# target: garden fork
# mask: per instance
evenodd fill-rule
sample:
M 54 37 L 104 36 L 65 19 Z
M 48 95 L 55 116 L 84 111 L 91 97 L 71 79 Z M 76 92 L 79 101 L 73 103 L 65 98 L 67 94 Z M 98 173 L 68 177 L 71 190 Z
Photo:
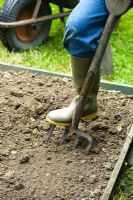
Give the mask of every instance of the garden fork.
M 80 120 L 82 117 L 82 115 L 88 92 L 90 91 L 94 81 L 95 81 L 96 74 L 97 68 L 100 68 L 100 66 L 106 47 L 112 32 L 119 18 L 133 6 L 133 0 L 106 0 L 106 6 L 109 12 L 110 13 L 105 26 L 103 33 L 101 37 L 100 42 L 96 51 L 90 67 L 88 71 L 83 85 L 81 90 L 74 114 L 73 113 L 72 126 L 70 127 L 65 127 L 65 131 L 61 142 L 62 145 L 64 143 L 70 130 L 72 130 L 76 135 L 74 146 L 76 148 L 78 144 L 81 137 L 86 139 L 88 142 L 87 148 L 87 152 L 89 151 L 92 146 L 94 138 L 88 134 L 82 131 L 78 128 Z M 48 135 L 48 138 L 45 140 L 46 144 L 49 140 L 54 130 L 55 126 L 56 125 L 51 125 Z

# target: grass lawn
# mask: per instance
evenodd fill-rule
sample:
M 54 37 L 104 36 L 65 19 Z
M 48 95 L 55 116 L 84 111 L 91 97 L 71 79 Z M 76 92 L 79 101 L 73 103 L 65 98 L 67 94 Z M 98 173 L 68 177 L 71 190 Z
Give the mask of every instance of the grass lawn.
M 15 64 L 28 67 L 32 67 L 32 66 L 51 71 L 56 72 L 61 72 L 71 74 L 69 54 L 65 50 L 62 45 L 62 39 L 64 31 L 64 25 L 59 19 L 54 21 L 53 20 L 51 31 L 47 43 L 36 48 L 37 49 L 32 49 L 26 52 L 20 52 L 22 53 L 14 52 L 9 52 L 0 42 L 0 61 L 6 63 Z M 113 61 L 115 68 L 115 73 L 110 76 L 105 78 L 111 81 L 133 85 L 133 25 L 132 21 L 133 17 L 133 10 L 131 10 L 123 16 L 116 31 L 114 31 L 111 38 L 111 42 L 113 55 Z M 133 200 L 133 169 L 125 168 L 125 174 L 122 178 L 116 190 L 116 194 L 114 194 L 113 200 Z M 52 7 L 53 14 L 57 12 L 57 7 Z M 3 0 L 0 0 L 0 4 L 2 5 Z
M 120 180 L 119 178 L 119 183 L 115 189 L 115 191 L 113 196 L 111 200 L 133 200 L 133 168 L 130 168 L 130 169 L 126 167 L 125 166 L 123 170 L 123 174 L 122 176 Z
M 53 21 L 51 31 L 47 43 L 38 47 L 27 52 L 16 53 L 14 52 L 9 52 L 0 42 L 0 61 L 13 64 L 17 64 L 29 67 L 36 66 L 40 68 L 55 72 L 63 72 L 71 75 L 70 62 L 69 55 L 63 47 L 62 44 L 62 39 L 64 31 L 64 25 L 59 19 Z M 121 20 L 118 28 L 112 35 L 111 40 L 113 56 L 113 60 L 115 68 L 115 73 L 109 77 L 106 77 L 108 80 L 117 82 L 122 83 L 133 85 L 133 39 L 132 35 L 133 25 L 132 21 L 133 17 L 133 10 L 131 10 L 123 16 Z M 53 13 L 57 13 L 58 9 L 55 5 L 52 9 Z M 0 0 L 0 1 L 2 5 L 2 0 Z

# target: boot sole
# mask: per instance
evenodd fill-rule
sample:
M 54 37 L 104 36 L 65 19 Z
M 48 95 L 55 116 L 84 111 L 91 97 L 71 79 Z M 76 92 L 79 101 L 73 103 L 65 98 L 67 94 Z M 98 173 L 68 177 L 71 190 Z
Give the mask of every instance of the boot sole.
M 50 124 L 51 124 L 62 127 L 67 126 L 71 126 L 71 123 L 64 123 L 56 122 L 51 120 L 47 117 L 46 116 L 46 121 Z
M 56 122 L 51 120 L 47 117 L 46 116 L 46 121 L 50 124 L 52 124 L 58 126 L 63 127 L 66 126 L 64 127 L 68 126 L 71 126 L 72 123 L 64 123 Z M 97 116 L 98 115 L 96 111 L 95 113 L 90 114 L 83 117 L 82 118 L 82 119 L 89 120 L 95 119 Z

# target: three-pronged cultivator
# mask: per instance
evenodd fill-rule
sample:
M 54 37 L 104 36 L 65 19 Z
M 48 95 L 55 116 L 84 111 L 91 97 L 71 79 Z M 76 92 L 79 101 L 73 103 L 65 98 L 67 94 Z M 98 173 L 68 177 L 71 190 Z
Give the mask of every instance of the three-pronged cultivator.
M 65 143 L 68 135 L 71 131 L 75 133 L 76 134 L 76 138 L 74 144 L 74 148 L 78 148 L 77 147 L 79 143 L 80 138 L 82 137 L 86 139 L 87 141 L 87 152 L 89 152 L 89 151 L 92 146 L 94 138 L 86 133 L 80 130 L 81 129 L 76 129 L 74 132 L 72 126 L 66 126 L 64 132 L 64 133 L 60 141 L 60 143 L 61 145 Z M 48 144 L 47 143 L 49 142 L 53 132 L 56 126 L 56 125 L 51 124 L 50 127 L 47 138 L 44 140 L 44 143 Z
M 106 7 L 107 7 L 110 14 L 108 18 L 102 35 L 98 47 L 91 63 L 90 67 L 88 71 L 78 99 L 76 106 L 76 108 L 73 115 L 72 122 L 71 126 L 67 126 L 65 127 L 65 131 L 60 143 L 63 144 L 66 140 L 67 136 L 69 133 L 71 131 L 76 134 L 76 138 L 75 140 L 74 147 L 77 147 L 80 139 L 81 137 L 87 140 L 88 144 L 87 145 L 87 151 L 89 151 L 92 146 L 94 138 L 88 134 L 82 131 L 78 128 L 80 120 L 82 117 L 83 111 L 86 101 L 87 95 L 91 90 L 91 89 L 96 77 L 96 72 L 100 66 L 106 47 L 112 32 L 118 20 L 121 16 L 123 14 L 130 9 L 133 5 L 133 1 L 131 0 L 106 0 Z M 47 143 L 52 135 L 53 132 L 56 125 L 55 124 L 51 124 L 47 139 L 44 141 Z

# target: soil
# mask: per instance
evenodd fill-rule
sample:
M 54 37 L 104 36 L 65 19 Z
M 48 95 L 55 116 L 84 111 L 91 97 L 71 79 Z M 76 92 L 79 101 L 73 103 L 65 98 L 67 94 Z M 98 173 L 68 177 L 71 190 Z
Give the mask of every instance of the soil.
M 85 146 L 80 141 L 78 148 L 74 149 L 73 146 L 75 138 L 74 134 L 69 134 L 66 143 L 60 146 L 58 142 L 63 134 L 64 128 L 56 128 L 53 136 L 48 144 L 44 144 L 44 138 L 46 138 L 49 128 L 49 126 L 45 120 L 47 113 L 51 110 L 59 108 L 67 105 L 75 95 L 75 91 L 71 81 L 66 78 L 52 77 L 22 72 L 18 73 L 14 72 L 0 72 L 0 200 L 99 200 L 107 184 L 125 140 L 128 125 L 132 123 L 133 117 L 133 95 L 125 95 L 115 91 L 108 91 L 101 89 L 98 96 L 99 110 L 99 118 L 89 121 L 81 121 L 80 128 L 96 138 L 97 142 L 93 146 L 88 155 L 85 154 Z

